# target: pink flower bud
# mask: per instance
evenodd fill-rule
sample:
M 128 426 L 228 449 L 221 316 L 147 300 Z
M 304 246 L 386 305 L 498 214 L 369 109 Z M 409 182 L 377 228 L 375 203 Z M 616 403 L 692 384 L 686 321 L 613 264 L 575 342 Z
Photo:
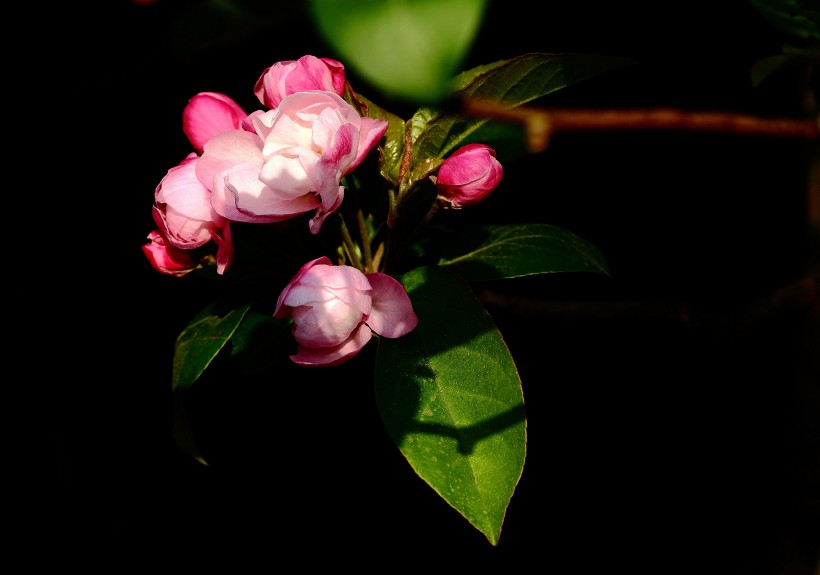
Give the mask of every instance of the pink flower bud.
M 183 131 L 196 151 L 201 155 L 205 142 L 219 133 L 242 128 L 243 121 L 248 115 L 234 100 L 224 94 L 213 92 L 201 92 L 190 99 L 183 112 Z
M 142 246 L 143 252 L 154 269 L 161 273 L 181 277 L 199 267 L 198 263 L 192 255 L 190 251 L 177 248 L 167 242 L 158 230 L 154 230 L 148 236 L 150 242 Z
M 292 332 L 298 344 L 298 352 L 290 357 L 294 363 L 306 366 L 328 366 L 341 364 L 353 358 L 371 338 L 373 333 L 388 338 L 398 338 L 413 330 L 418 322 L 408 295 L 401 284 L 395 279 L 383 273 L 365 274 L 351 266 L 334 266 L 326 256 L 305 263 L 280 294 L 274 314 L 275 318 L 293 318 Z
M 320 58 L 310 55 L 306 55 L 296 60 L 280 61 L 267 68 L 258 79 L 254 88 L 254 92 L 261 103 L 270 109 L 275 109 L 284 98 L 296 92 L 316 90 L 332 92 L 342 97 L 344 91 L 345 81 L 344 67 L 339 61 L 328 58 Z
M 476 143 L 464 145 L 441 163 L 435 182 L 438 189 L 438 200 L 442 205 L 455 209 L 476 205 L 485 199 L 499 184 L 503 176 L 503 170 L 494 150 L 487 145 Z

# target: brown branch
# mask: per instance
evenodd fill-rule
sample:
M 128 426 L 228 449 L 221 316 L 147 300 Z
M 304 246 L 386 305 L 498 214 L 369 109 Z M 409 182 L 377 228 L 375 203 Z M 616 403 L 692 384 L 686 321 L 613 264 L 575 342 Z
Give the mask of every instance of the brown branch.
M 817 138 L 820 134 L 820 121 L 782 118 L 765 118 L 743 114 L 720 112 L 687 112 L 668 108 L 623 110 L 613 109 L 594 110 L 590 109 L 552 109 L 529 106 L 507 107 L 502 104 L 476 99 L 465 99 L 462 103 L 462 110 L 466 115 L 490 118 L 523 124 L 525 130 L 528 150 L 533 153 L 545 150 L 551 136 L 560 131 L 602 130 L 644 130 L 653 129 L 695 131 L 705 131 L 783 137 Z

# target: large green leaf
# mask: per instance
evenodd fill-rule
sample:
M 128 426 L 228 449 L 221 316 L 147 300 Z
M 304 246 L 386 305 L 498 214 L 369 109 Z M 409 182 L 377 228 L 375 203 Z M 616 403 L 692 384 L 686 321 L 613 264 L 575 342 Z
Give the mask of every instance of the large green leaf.
M 453 94 L 459 98 L 473 98 L 496 103 L 508 108 L 516 107 L 578 82 L 634 62 L 626 58 L 588 54 L 563 54 L 531 53 L 500 62 L 492 66 L 482 66 L 472 80 Z M 428 111 L 421 111 L 416 114 L 428 119 L 423 131 L 419 130 L 418 121 L 414 122 L 414 130 L 420 133 L 414 145 L 414 157 L 420 160 L 431 157 L 443 158 L 457 147 L 465 143 L 469 135 L 490 120 L 485 117 L 470 117 L 449 113 L 432 113 Z M 472 76 L 473 72 L 465 71 L 459 83 Z
M 173 389 L 179 391 L 189 388 L 200 376 L 231 337 L 250 308 L 250 304 L 225 310 L 215 304 L 199 313 L 178 336 L 174 355 L 172 385 Z
M 482 22 L 487 0 L 311 0 L 311 13 L 318 31 L 344 62 L 371 84 L 388 95 L 419 103 L 432 103 L 441 100 L 448 90 L 448 82 L 462 65 Z
M 515 225 L 489 225 L 463 230 L 444 246 L 439 264 L 450 268 L 468 281 L 493 280 L 556 272 L 593 272 L 609 274 L 608 265 L 603 255 L 594 245 L 566 229 L 546 224 L 519 224 Z
M 420 322 L 413 332 L 395 340 L 381 339 L 377 350 L 375 388 L 378 407 L 388 432 L 416 473 L 494 545 L 498 543 L 507 507 L 523 471 L 526 448 L 526 423 L 521 381 L 509 350 L 490 318 L 464 282 L 457 276 L 437 267 L 421 267 L 399 277 L 410 296 Z

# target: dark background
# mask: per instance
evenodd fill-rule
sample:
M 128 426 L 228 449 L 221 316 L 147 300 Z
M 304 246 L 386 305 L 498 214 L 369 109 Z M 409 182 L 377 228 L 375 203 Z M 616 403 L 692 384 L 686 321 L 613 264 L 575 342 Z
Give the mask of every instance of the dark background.
M 32 101 L 49 125 L 47 140 L 58 156 L 43 167 L 58 232 L 47 241 L 49 312 L 59 309 L 59 327 L 42 354 L 47 381 L 35 455 L 41 488 L 25 501 L 29 521 L 20 532 L 47 550 L 69 550 L 68 558 L 113 566 L 232 558 L 236 565 L 396 568 L 530 566 L 546 570 L 808 575 L 816 569 L 820 527 L 820 374 L 817 363 L 816 247 L 811 222 L 809 164 L 816 147 L 795 138 L 666 132 L 559 134 L 545 151 L 506 165 L 503 185 L 469 217 L 477 220 L 540 221 L 565 227 L 598 245 L 609 261 L 613 277 L 552 277 L 476 287 L 502 332 L 520 368 L 528 418 L 528 458 L 496 548 L 414 475 L 383 429 L 368 382 L 356 381 L 356 362 L 333 372 L 287 369 L 274 377 L 239 379 L 229 390 L 206 379 L 190 400 L 192 423 L 210 452 L 208 469 L 188 458 L 174 443 L 170 369 L 175 337 L 209 297 L 152 270 L 139 249 L 153 225 L 150 210 L 156 183 L 191 150 L 181 130 L 181 112 L 189 97 L 200 91 L 226 92 L 248 110 L 257 108 L 252 84 L 269 64 L 307 54 L 334 56 L 316 35 L 301 2 L 268 8 L 250 22 L 220 16 L 210 2 L 162 0 L 144 5 L 122 1 L 91 7 L 74 5 L 46 10 L 48 56 L 33 64 Z M 779 52 L 785 38 L 744 1 L 682 3 L 551 3 L 534 13 L 530 3 L 493 2 L 466 67 L 532 51 L 597 53 L 633 58 L 636 65 L 586 81 L 543 99 L 542 105 L 590 107 L 666 107 L 798 118 L 804 114 L 800 77 L 790 73 L 754 88 L 748 76 L 753 61 Z M 375 101 L 376 96 L 348 70 L 348 80 Z

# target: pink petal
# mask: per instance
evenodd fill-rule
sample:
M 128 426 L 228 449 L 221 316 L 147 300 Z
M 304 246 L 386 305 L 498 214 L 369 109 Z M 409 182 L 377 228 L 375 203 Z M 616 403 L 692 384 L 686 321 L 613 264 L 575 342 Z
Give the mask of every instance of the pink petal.
M 333 347 L 313 349 L 299 346 L 296 354 L 290 356 L 291 361 L 299 365 L 310 367 L 339 365 L 348 361 L 356 355 L 372 337 L 371 329 L 362 324 L 346 341 L 339 345 Z
M 242 122 L 248 115 L 234 100 L 224 94 L 213 92 L 202 92 L 190 99 L 183 112 L 183 131 L 197 152 L 202 153 L 205 143 L 214 136 L 224 132 L 241 128 Z
M 418 318 L 414 312 L 409 296 L 399 281 L 388 275 L 379 272 L 366 275 L 372 287 L 372 308 L 371 313 L 366 322 L 375 333 L 387 338 L 398 338 L 412 331 L 417 326 Z

